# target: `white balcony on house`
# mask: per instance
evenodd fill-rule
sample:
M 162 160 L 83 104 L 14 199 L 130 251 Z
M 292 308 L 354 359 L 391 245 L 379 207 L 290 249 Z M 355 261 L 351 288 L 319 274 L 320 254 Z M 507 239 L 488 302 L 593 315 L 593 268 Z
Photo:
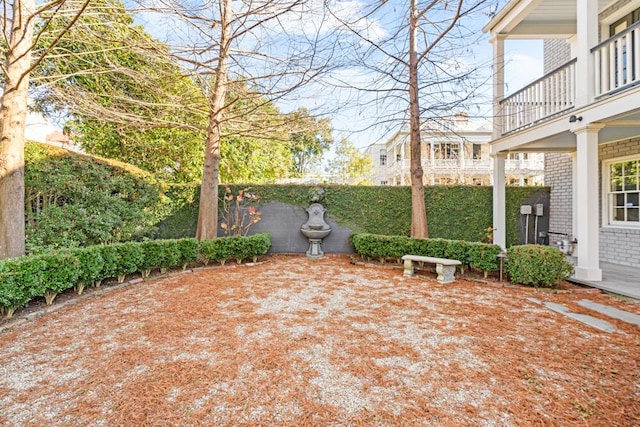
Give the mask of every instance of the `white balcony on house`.
M 491 40 L 494 46 L 494 140 L 536 128 L 545 123 L 561 119 L 563 125 L 568 122 L 564 119 L 574 114 L 578 118 L 591 111 L 597 114 L 593 119 L 611 121 L 613 117 L 634 114 L 625 121 L 640 119 L 639 114 L 632 112 L 639 102 L 626 102 L 632 97 L 636 98 L 640 89 L 640 22 L 632 22 L 636 13 L 640 19 L 640 1 L 582 0 L 511 0 L 491 21 L 483 30 L 491 34 Z M 567 40 L 571 49 L 571 57 L 525 87 L 520 88 L 510 94 L 505 94 L 504 64 L 504 42 L 513 39 L 547 40 L 554 39 Z M 620 10 L 628 11 L 631 17 L 623 22 L 613 21 L 620 16 Z M 621 132 L 619 128 L 615 133 L 616 138 Z M 625 126 L 636 127 L 637 122 Z M 557 128 L 550 131 L 557 132 Z
M 499 101 L 501 114 L 499 118 L 499 124 L 503 134 L 509 134 L 540 122 L 549 118 L 568 111 L 575 107 L 575 69 L 576 59 L 568 62 L 507 97 Z

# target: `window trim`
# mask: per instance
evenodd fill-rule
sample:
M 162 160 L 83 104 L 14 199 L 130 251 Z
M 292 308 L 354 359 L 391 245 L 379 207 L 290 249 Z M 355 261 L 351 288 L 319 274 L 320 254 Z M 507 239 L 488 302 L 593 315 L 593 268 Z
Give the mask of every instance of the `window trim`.
M 387 150 L 383 148 L 379 150 L 379 165 L 382 167 L 387 166 Z
M 636 230 L 640 229 L 640 221 L 635 223 L 623 221 L 616 221 L 612 219 L 613 213 L 610 204 L 611 187 L 610 166 L 616 163 L 621 163 L 631 161 L 640 161 L 640 153 L 637 154 L 619 157 L 603 160 L 601 164 L 601 174 L 602 178 L 601 187 L 602 191 L 601 196 L 601 203 L 602 225 L 603 228 L 611 228 Z

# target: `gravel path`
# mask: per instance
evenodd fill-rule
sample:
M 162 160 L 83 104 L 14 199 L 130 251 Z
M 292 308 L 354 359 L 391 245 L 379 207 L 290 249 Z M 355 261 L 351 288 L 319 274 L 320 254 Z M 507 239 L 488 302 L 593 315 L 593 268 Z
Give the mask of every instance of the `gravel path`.
M 565 305 L 575 312 L 603 316 L 578 304 L 585 294 L 506 288 L 460 280 L 451 285 L 439 285 L 432 274 L 406 279 L 399 268 L 351 265 L 348 257 L 330 256 L 315 261 L 295 256 L 274 256 L 257 265 L 226 265 L 153 280 L 95 294 L 55 311 L 14 326 L 0 334 L 0 424 L 9 426 L 186 425 L 350 425 L 467 426 L 575 425 L 629 426 L 640 425 L 640 328 L 611 319 L 617 330 L 608 334 L 533 303 L 528 298 Z M 603 294 L 590 294 L 588 299 L 640 315 L 640 305 L 618 300 Z

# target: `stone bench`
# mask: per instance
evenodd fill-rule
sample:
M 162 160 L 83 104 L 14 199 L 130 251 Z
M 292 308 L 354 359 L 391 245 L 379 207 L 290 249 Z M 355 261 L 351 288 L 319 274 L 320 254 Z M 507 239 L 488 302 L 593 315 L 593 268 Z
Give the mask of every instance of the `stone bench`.
M 461 261 L 442 258 L 413 255 L 405 255 L 401 258 L 404 262 L 404 276 L 412 277 L 415 273 L 414 262 L 429 263 L 436 265 L 437 281 L 443 284 L 453 283 L 456 267 L 457 265 L 461 265 Z

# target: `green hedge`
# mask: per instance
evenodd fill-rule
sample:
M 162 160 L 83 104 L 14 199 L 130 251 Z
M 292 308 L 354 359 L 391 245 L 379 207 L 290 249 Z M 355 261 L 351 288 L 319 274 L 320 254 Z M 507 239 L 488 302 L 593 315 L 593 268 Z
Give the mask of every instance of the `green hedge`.
M 165 217 L 175 210 L 173 199 L 166 198 L 167 186 L 152 175 L 125 163 L 84 155 L 37 143 L 28 143 L 25 148 L 25 196 L 26 242 L 27 250 L 32 253 L 53 249 L 87 246 L 144 239 L 156 233 L 156 225 Z
M 91 246 L 146 239 L 178 239 L 195 236 L 199 197 L 199 185 L 170 185 L 139 169 L 124 163 L 75 153 L 42 144 L 29 143 L 25 149 L 26 225 L 28 253 L 35 253 L 53 249 Z M 380 233 L 392 235 L 409 235 L 411 223 L 411 192 L 409 187 L 387 186 L 359 186 L 323 185 L 324 193 L 322 203 L 328 210 L 328 216 L 338 224 L 355 232 Z M 492 188 L 480 186 L 427 186 L 424 191 L 430 237 L 470 241 L 483 241 L 486 229 L 492 225 Z M 277 202 L 307 208 L 311 202 L 310 193 L 319 186 L 276 185 L 229 185 L 234 194 L 248 187 L 260 197 L 260 203 Z M 506 246 L 519 243 L 519 207 L 523 204 L 539 203 L 541 192 L 549 192 L 547 187 L 506 187 Z M 221 195 L 227 186 L 220 186 Z
M 50 251 L 46 253 L 15 258 L 0 260 L 0 309 L 6 316 L 11 317 L 16 309 L 37 297 L 44 297 L 47 303 L 51 305 L 58 294 L 75 286 L 79 294 L 89 283 L 99 287 L 102 280 L 109 278 L 117 278 L 120 282 L 124 280 L 125 275 L 139 272 L 145 277 L 145 271 L 155 268 L 166 269 L 176 267 L 185 268 L 188 263 L 201 259 L 209 261 L 223 262 L 231 258 L 240 262 L 246 259 L 254 260 L 259 256 L 266 254 L 271 244 L 270 234 L 263 233 L 245 237 L 234 237 L 198 242 L 194 239 L 188 239 L 122 243 L 69 250 Z M 221 248 L 212 252 L 211 248 Z
M 351 186 L 330 185 L 321 187 L 325 190 L 322 204 L 328 209 L 328 217 L 357 233 L 383 233 L 389 235 L 409 235 L 411 224 L 411 196 L 409 187 L 387 186 Z M 470 241 L 483 241 L 487 228 L 492 226 L 492 187 L 480 186 L 435 186 L 425 188 L 425 201 L 430 238 Z M 169 190 L 173 195 L 175 211 L 159 224 L 157 238 L 178 238 L 195 235 L 198 209 L 198 187 L 179 186 Z M 519 243 L 519 207 L 533 197 L 537 201 L 540 193 L 549 192 L 548 187 L 506 187 L 506 200 L 507 246 Z M 250 186 L 252 193 L 260 195 L 260 203 L 279 202 L 306 208 L 311 204 L 310 192 L 318 186 L 266 185 Z M 247 185 L 229 186 L 234 194 Z M 226 188 L 221 186 L 219 192 Z
M 379 235 L 367 233 L 359 233 L 351 236 L 352 243 L 357 253 L 363 257 L 370 259 L 377 259 L 381 261 L 393 260 L 399 262 L 402 256 L 408 254 L 424 256 L 457 259 L 465 266 L 484 271 L 486 276 L 489 273 L 499 271 L 500 264 L 497 255 L 502 251 L 498 245 L 475 242 L 468 242 L 459 240 L 433 239 L 419 239 L 402 236 Z
M 568 278 L 573 272 L 573 265 L 567 261 L 565 254 L 557 248 L 549 246 L 531 245 L 521 245 L 517 246 L 513 246 L 507 250 L 507 271 L 513 283 L 536 286 L 537 287 L 548 287 L 552 286 L 561 280 Z
M 269 234 L 265 233 L 260 233 L 245 237 L 240 236 L 224 237 L 200 242 L 200 258 L 206 265 L 211 261 L 215 261 L 223 264 L 230 259 L 235 259 L 238 263 L 245 259 L 251 259 L 255 261 L 258 256 L 266 254 L 271 244 L 271 239 Z

